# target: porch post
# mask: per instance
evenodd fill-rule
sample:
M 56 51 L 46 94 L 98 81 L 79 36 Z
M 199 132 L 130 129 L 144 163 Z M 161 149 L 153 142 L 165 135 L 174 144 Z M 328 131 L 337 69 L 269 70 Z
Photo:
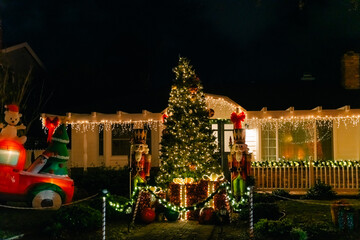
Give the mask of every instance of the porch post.
M 314 156 L 312 159 L 310 156 L 309 161 L 309 175 L 310 187 L 314 186 L 315 182 L 314 175 L 314 169 L 313 162 L 317 160 L 317 135 L 316 120 L 314 120 L 313 127 L 313 134 L 314 134 L 313 138 L 314 144 Z
M 83 167 L 84 165 L 83 169 L 86 173 L 87 169 L 88 162 L 87 147 L 87 134 L 85 129 L 83 136 L 83 159 L 84 163 Z

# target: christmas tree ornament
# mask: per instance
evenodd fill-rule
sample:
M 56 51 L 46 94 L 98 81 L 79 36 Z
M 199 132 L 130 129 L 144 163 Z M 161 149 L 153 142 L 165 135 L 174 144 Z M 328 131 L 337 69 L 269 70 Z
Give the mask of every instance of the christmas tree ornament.
M 213 109 L 208 109 L 208 114 L 210 118 L 214 116 L 215 112 Z
M 192 95 L 196 94 L 198 90 L 198 89 L 197 85 L 191 85 L 193 86 L 189 87 L 189 90 Z
M 146 208 L 141 211 L 141 219 L 143 222 L 148 224 L 154 221 L 156 217 L 156 215 L 155 211 L 151 208 Z
M 199 215 L 199 223 L 202 224 L 212 224 L 214 220 L 214 209 L 211 207 L 205 207 L 201 209 Z
M 180 215 L 179 212 L 166 208 L 168 209 L 166 209 L 164 214 L 166 219 L 171 222 L 178 220 Z

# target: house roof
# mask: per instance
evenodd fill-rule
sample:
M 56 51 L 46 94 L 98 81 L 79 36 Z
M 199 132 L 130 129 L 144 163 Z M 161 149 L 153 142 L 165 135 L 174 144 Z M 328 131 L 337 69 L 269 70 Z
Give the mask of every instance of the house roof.
M 38 68 L 45 69 L 44 65 L 42 62 L 32 49 L 27 42 L 24 42 L 1 50 L 0 59 L 1 62 L 14 68 L 17 72 L 26 73 L 29 71 L 29 67 L 32 66 L 36 68 Z

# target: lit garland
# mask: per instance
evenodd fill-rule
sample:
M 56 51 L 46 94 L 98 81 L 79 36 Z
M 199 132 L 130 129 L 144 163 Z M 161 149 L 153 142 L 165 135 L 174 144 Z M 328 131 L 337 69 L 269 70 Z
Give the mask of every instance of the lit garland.
M 147 191 L 154 197 L 158 200 L 158 202 L 168 209 L 171 210 L 182 213 L 186 213 L 188 211 L 199 209 L 203 207 L 213 199 L 215 195 L 219 193 L 221 190 L 225 189 L 227 194 L 226 198 L 232 208 L 236 212 L 240 212 L 248 204 L 249 192 L 248 188 L 245 195 L 241 197 L 242 198 L 237 202 L 231 191 L 230 183 L 226 182 L 222 182 L 219 186 L 215 191 L 204 200 L 200 202 L 194 204 L 190 206 L 177 206 L 171 203 L 165 199 L 159 196 L 154 192 L 153 192 L 149 186 L 141 187 L 136 187 L 133 193 L 131 199 L 127 203 L 121 204 L 114 201 L 109 200 L 109 197 L 107 198 L 110 206 L 114 208 L 118 212 L 130 214 L 132 210 L 132 207 L 135 202 L 135 200 L 141 189 L 144 191 Z
M 309 161 L 307 160 L 287 160 L 281 159 L 277 161 L 273 160 L 271 161 L 268 160 L 264 161 L 258 161 L 252 162 L 252 167 L 269 167 L 269 168 L 273 167 L 277 168 L 286 167 L 309 167 L 310 165 Z M 360 161 L 344 160 L 314 160 L 316 161 L 312 161 L 314 167 L 320 168 L 325 167 L 360 167 Z
M 293 128 L 297 128 L 306 126 L 311 127 L 316 123 L 320 126 L 330 127 L 329 128 L 333 126 L 340 127 L 340 125 L 344 125 L 345 127 L 350 126 L 357 126 L 360 122 L 360 115 L 336 116 L 317 116 L 309 115 L 307 116 L 296 116 L 275 118 L 271 117 L 265 118 L 259 118 L 255 117 L 246 119 L 245 123 L 249 125 L 250 128 L 269 127 L 275 129 L 273 128 L 279 127 L 277 128 L 286 127 L 285 124 L 291 123 Z

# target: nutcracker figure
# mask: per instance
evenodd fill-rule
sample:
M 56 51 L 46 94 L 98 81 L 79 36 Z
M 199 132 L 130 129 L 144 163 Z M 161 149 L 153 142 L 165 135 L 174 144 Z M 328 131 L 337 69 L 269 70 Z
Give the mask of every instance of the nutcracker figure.
M 230 170 L 231 174 L 231 178 L 232 192 L 237 199 L 245 194 L 246 186 L 246 178 L 250 175 L 251 167 L 251 159 L 252 155 L 249 151 L 247 144 L 245 144 L 245 129 L 242 129 L 241 125 L 241 121 L 244 121 L 245 117 L 244 111 L 240 113 L 239 108 L 237 108 L 236 111 L 231 114 L 231 120 L 234 125 L 233 135 L 234 139 L 234 145 L 230 140 L 230 153 L 228 156 L 228 166 Z
M 133 137 L 131 145 L 131 159 L 130 157 L 131 165 L 131 171 L 133 186 L 134 190 L 139 183 L 146 183 L 147 179 L 146 178 L 150 176 L 151 162 L 151 156 L 149 153 L 149 148 L 146 142 L 146 136 L 147 132 L 143 129 L 134 129 L 133 133 Z

